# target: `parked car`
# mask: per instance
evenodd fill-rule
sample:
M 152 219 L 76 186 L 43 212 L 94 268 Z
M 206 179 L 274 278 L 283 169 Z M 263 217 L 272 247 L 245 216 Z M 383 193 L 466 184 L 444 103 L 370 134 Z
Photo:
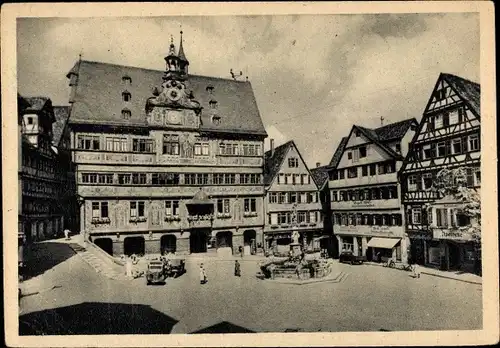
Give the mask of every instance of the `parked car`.
M 352 251 L 342 251 L 339 257 L 339 262 L 343 263 L 358 264 L 362 264 L 367 259 L 363 256 L 358 256 L 354 255 Z
M 148 263 L 148 267 L 146 273 L 146 279 L 147 285 L 155 283 L 164 283 L 166 278 L 165 265 L 165 263 L 161 260 L 153 260 Z
M 171 260 L 168 260 L 166 266 L 166 275 L 170 277 L 174 277 L 174 278 L 185 273 L 185 260 L 183 259 L 175 259 Z

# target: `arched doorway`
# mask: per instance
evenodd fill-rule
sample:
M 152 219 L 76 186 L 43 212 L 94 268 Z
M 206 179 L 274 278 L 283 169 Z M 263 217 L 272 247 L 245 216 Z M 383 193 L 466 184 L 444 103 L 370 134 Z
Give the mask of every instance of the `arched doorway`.
M 210 234 L 210 229 L 191 229 L 190 234 L 190 252 L 193 253 L 202 253 L 207 252 L 208 239 Z
M 243 235 L 244 239 L 244 254 L 247 255 L 251 254 L 255 254 L 256 250 L 256 235 L 257 235 L 255 230 L 245 230 Z
M 176 239 L 177 239 L 175 235 L 167 234 L 168 235 L 163 235 L 160 240 L 161 252 L 162 255 L 168 253 L 175 253 L 176 251 Z
M 113 254 L 113 243 L 111 238 L 97 238 L 96 240 L 95 238 L 94 244 L 96 245 L 106 252 L 110 255 L 112 256 Z
M 124 254 L 128 256 L 129 256 L 133 254 L 140 255 L 144 255 L 145 251 L 145 241 L 143 237 L 138 236 L 136 237 L 126 237 L 124 240 Z
M 232 232 L 230 231 L 221 231 L 223 232 L 218 232 L 216 235 L 216 240 L 217 254 L 220 256 L 225 256 L 223 255 L 229 256 L 233 254 Z

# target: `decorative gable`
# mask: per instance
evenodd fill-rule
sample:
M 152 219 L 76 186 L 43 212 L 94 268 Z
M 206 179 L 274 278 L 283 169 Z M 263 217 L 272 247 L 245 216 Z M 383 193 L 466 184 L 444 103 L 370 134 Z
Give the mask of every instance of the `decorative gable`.
M 459 103 L 461 99 L 454 89 L 442 78 L 440 78 L 437 83 L 433 91 L 429 102 L 425 110 L 425 113 L 436 111 L 453 105 Z

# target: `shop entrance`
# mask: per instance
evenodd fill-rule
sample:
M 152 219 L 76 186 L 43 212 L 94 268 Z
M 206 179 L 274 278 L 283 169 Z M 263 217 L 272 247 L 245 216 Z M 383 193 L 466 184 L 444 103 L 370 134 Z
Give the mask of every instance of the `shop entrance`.
M 255 253 L 256 245 L 256 231 L 254 230 L 245 230 L 244 233 L 244 254 L 246 255 Z
M 111 238 L 97 238 L 96 240 L 95 238 L 94 244 L 96 245 L 107 253 L 112 256 L 113 254 L 113 243 Z
M 190 239 L 190 252 L 193 253 L 202 253 L 207 252 L 207 249 L 208 239 L 211 233 L 211 229 L 192 229 L 191 231 L 189 241 Z
M 460 268 L 460 255 L 459 246 L 456 244 L 452 242 L 448 242 L 449 258 L 449 269 L 456 270 Z
M 163 235 L 160 239 L 161 254 L 171 253 L 175 253 L 176 251 L 176 236 L 172 235 Z
M 124 254 L 128 256 L 135 254 L 139 256 L 144 255 L 145 253 L 145 241 L 143 237 L 126 237 L 124 240 Z

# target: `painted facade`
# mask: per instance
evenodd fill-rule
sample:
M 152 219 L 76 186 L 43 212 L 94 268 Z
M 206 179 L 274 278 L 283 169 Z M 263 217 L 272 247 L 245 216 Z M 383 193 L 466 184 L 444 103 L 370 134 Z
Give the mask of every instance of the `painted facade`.
M 72 90 L 70 100 L 73 105 L 70 119 L 72 154 L 76 169 L 77 188 L 80 199 L 80 231 L 112 255 L 174 252 L 179 254 L 203 252 L 236 253 L 243 247 L 247 253 L 255 252 L 262 239 L 264 222 L 263 141 L 266 135 L 249 82 L 193 75 L 188 74 L 188 64 L 180 38 L 181 44 L 177 53 L 172 42 L 166 61 L 166 71 L 160 71 L 79 60 L 68 76 Z M 93 103 L 89 110 L 88 103 Z
M 398 181 L 397 173 L 408 150 L 408 144 L 416 131 L 417 123 L 414 118 L 374 129 L 369 129 L 359 126 L 354 126 L 348 136 L 342 139 L 330 163 L 329 176 L 329 183 L 331 207 L 334 233 L 338 241 L 338 251 L 351 250 L 356 255 L 366 256 L 368 260 L 379 260 L 383 257 L 391 258 L 397 261 L 406 262 L 407 258 L 407 238 L 405 238 L 401 200 L 401 190 Z
M 401 170 L 401 181 L 403 189 L 403 200 L 406 216 L 406 229 L 411 241 L 411 254 L 414 261 L 421 264 L 431 265 L 445 269 L 472 268 L 474 263 L 473 246 L 468 235 L 457 231 L 464 219 L 456 214 L 461 203 L 441 196 L 434 186 L 433 181 L 440 170 L 444 169 L 465 168 L 467 172 L 466 185 L 473 190 L 479 191 L 481 178 L 480 169 L 480 85 L 450 74 L 440 74 L 425 110 L 418 130 L 410 145 L 410 151 Z M 468 219 L 464 224 L 473 224 Z

